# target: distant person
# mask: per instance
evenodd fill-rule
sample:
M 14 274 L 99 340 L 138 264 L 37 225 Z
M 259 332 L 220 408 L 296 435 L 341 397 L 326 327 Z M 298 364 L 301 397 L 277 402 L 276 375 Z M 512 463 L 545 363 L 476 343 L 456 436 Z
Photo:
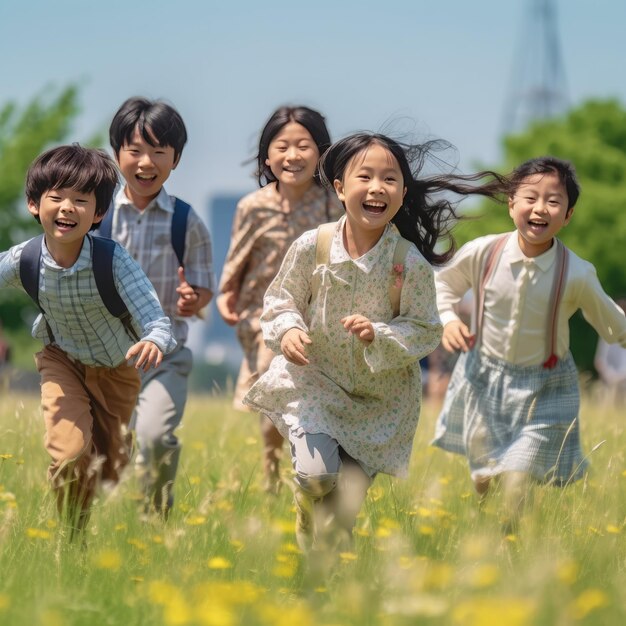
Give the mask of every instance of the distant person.
M 188 380 L 192 367 L 192 353 L 185 345 L 188 334 L 188 320 L 199 316 L 212 297 L 214 287 L 211 240 L 207 228 L 194 210 L 187 204 L 167 193 L 163 185 L 179 163 L 187 137 L 185 125 L 179 113 L 168 103 L 134 97 L 124 101 L 110 124 L 110 142 L 125 182 L 115 193 L 111 211 L 101 227 L 102 234 L 109 236 L 124 246 L 139 263 L 154 286 L 164 310 L 171 319 L 177 348 L 165 357 L 160 369 L 142 373 L 141 389 L 132 422 L 136 433 L 138 449 L 137 464 L 143 477 L 146 509 L 155 511 L 167 518 L 174 502 L 174 484 L 182 446 L 175 432 L 182 420 L 188 393 Z
M 48 474 L 56 494 L 59 511 L 66 516 L 71 525 L 71 537 L 87 523 L 90 507 L 99 479 L 116 482 L 128 460 L 129 453 L 125 431 L 134 408 L 140 383 L 137 369 L 145 371 L 160 365 L 163 355 L 175 347 L 169 319 L 164 315 L 153 287 L 139 266 L 121 246 L 107 241 L 114 285 L 130 316 L 128 325 L 111 313 L 100 295 L 95 268 L 95 242 L 89 231 L 104 218 L 118 179 L 115 164 L 104 152 L 73 144 L 52 149 L 39 156 L 29 168 L 26 183 L 26 195 L 30 212 L 43 227 L 44 236 L 15 246 L 0 255 L 0 287 L 11 286 L 27 290 L 30 283 L 41 312 L 33 326 L 33 336 L 42 340 L 45 348 L 34 357 L 41 376 L 41 393 L 46 434 L 45 446 L 52 459 Z
M 572 164 L 553 157 L 539 157 L 523 163 L 515 169 L 503 191 L 507 192 L 509 212 L 516 228 L 512 233 L 484 236 L 466 244 L 436 276 L 438 307 L 444 327 L 442 344 L 448 351 L 460 351 L 436 428 L 434 445 L 467 456 L 472 481 L 481 500 L 487 495 L 493 480 L 502 480 L 505 506 L 505 532 L 516 531 L 531 481 L 564 486 L 582 477 L 586 464 L 579 442 L 579 403 L 578 374 L 569 349 L 569 319 L 579 309 L 604 340 L 626 346 L 626 319 L 623 311 L 603 291 L 593 266 L 570 251 L 555 236 L 570 222 L 580 190 Z M 475 295 L 474 334 L 461 319 L 454 309 L 469 288 Z
M 273 113 L 261 132 L 258 151 L 256 156 L 258 181 L 261 188 L 241 199 L 235 214 L 230 245 L 221 278 L 220 293 L 216 302 L 218 311 L 227 324 L 237 326 L 237 333 L 244 355 L 234 395 L 234 407 L 240 410 L 250 410 L 242 404 L 243 397 L 259 375 L 266 371 L 274 354 L 264 344 L 259 320 L 263 307 L 263 296 L 268 286 L 278 271 L 285 253 L 293 241 L 304 232 L 322 223 L 337 220 L 343 212 L 335 194 L 322 188 L 317 170 L 319 157 L 330 146 L 330 137 L 321 113 L 303 106 L 282 106 Z M 279 488 L 279 460 L 283 439 L 270 420 L 261 416 L 261 430 L 264 449 L 263 454 L 264 486 L 267 491 L 274 492 Z
M 296 536 L 301 549 L 318 553 L 350 548 L 353 526 L 369 487 L 377 473 L 406 476 L 420 410 L 421 384 L 419 359 L 431 352 L 439 343 L 442 329 L 437 311 L 431 262 L 441 263 L 452 251 L 434 251 L 439 238 L 447 236 L 454 211 L 449 201 L 441 197 L 443 192 L 486 193 L 486 188 L 455 185 L 456 177 L 418 178 L 431 146 L 404 146 L 381 134 L 359 133 L 336 142 L 322 158 L 321 172 L 345 207 L 345 217 L 323 229 L 309 230 L 293 243 L 266 294 L 261 324 L 266 344 L 278 355 L 245 397 L 246 404 L 270 417 L 290 444 L 296 484 Z
M 609 402 L 618 406 L 622 406 L 626 400 L 626 348 L 617 343 L 610 344 L 600 337 L 598 342 L 597 349 L 594 361 L 594 365 L 599 375 L 605 389 Z M 626 312 L 626 299 L 622 299 L 617 300 L 617 304 Z

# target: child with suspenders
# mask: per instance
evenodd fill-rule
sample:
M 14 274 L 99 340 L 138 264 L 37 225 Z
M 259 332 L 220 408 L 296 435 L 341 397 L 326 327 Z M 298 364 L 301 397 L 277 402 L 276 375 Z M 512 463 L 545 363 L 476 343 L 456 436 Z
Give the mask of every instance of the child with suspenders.
M 0 255 L 0 286 L 22 287 L 33 299 L 41 312 L 33 327 L 33 335 L 44 342 L 44 348 L 35 358 L 41 377 L 41 395 L 46 432 L 45 445 L 52 459 L 49 469 L 49 477 L 57 497 L 58 509 L 70 523 L 70 536 L 85 527 L 96 488 L 100 479 L 116 482 L 128 460 L 128 443 L 125 431 L 134 408 L 140 383 L 137 369 L 147 370 L 160 364 L 163 355 L 175 348 L 169 319 L 164 315 L 153 287 L 139 266 L 122 247 L 111 241 L 92 237 L 88 233 L 105 215 L 118 179 L 115 165 L 105 153 L 75 145 L 50 149 L 35 160 L 27 172 L 26 191 L 29 211 L 42 225 L 45 233 Z M 135 359 L 135 368 L 126 362 Z
M 580 448 L 578 419 L 579 403 L 578 374 L 569 349 L 568 319 L 580 308 L 593 327 L 606 341 L 626 346 L 626 319 L 623 311 L 603 291 L 593 266 L 566 248 L 555 236 L 570 221 L 580 190 L 572 164 L 552 157 L 539 157 L 521 164 L 511 175 L 508 193 L 509 212 L 517 229 L 512 233 L 482 237 L 466 244 L 436 276 L 438 306 L 444 328 L 442 344 L 449 351 L 462 351 L 453 373 L 437 425 L 433 445 L 467 456 L 472 480 L 481 500 L 486 496 L 493 479 L 501 479 L 504 489 L 504 532 L 516 531 L 530 481 L 563 486 L 582 477 L 586 464 Z M 459 318 L 454 309 L 468 289 L 474 290 L 473 332 Z
M 244 402 L 271 418 L 290 445 L 295 476 L 296 536 L 302 550 L 328 554 L 349 546 L 353 525 L 372 480 L 378 472 L 405 476 L 420 410 L 421 386 L 419 359 L 432 351 L 440 341 L 441 327 L 436 307 L 432 263 L 444 261 L 451 252 L 436 253 L 434 247 L 439 235 L 445 235 L 454 210 L 448 201 L 430 195 L 453 187 L 460 193 L 487 193 L 486 189 L 469 191 L 453 185 L 453 178 L 418 180 L 413 172 L 406 154 L 424 157 L 431 146 L 404 147 L 384 135 L 361 133 L 336 142 L 323 156 L 319 167 L 327 185 L 333 186 L 347 213 L 338 222 L 306 232 L 289 248 L 280 270 L 266 292 L 261 323 L 266 344 L 277 353 L 268 371 L 252 386 Z M 417 173 L 422 162 L 416 157 Z

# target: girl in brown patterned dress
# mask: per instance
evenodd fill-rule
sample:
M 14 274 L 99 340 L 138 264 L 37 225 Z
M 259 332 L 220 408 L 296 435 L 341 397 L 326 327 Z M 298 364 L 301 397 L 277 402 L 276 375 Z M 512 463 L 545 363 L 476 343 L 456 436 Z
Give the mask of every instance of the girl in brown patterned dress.
M 220 293 L 216 302 L 219 313 L 228 325 L 237 325 L 237 333 L 244 355 L 235 391 L 234 407 L 241 410 L 250 410 L 242 404 L 243 397 L 257 378 L 267 370 L 274 355 L 264 344 L 259 323 L 265 291 L 277 272 L 288 248 L 301 234 L 325 222 L 334 221 L 344 212 L 336 196 L 323 189 L 320 183 L 317 168 L 319 157 L 331 143 L 323 115 L 304 106 L 291 107 L 283 106 L 274 112 L 262 130 L 256 159 L 258 164 L 257 175 L 260 189 L 242 198 L 237 207 L 233 225 L 231 241 L 220 283 Z M 264 448 L 265 488 L 275 493 L 279 485 L 279 459 L 283 439 L 270 420 L 262 415 L 261 426 Z

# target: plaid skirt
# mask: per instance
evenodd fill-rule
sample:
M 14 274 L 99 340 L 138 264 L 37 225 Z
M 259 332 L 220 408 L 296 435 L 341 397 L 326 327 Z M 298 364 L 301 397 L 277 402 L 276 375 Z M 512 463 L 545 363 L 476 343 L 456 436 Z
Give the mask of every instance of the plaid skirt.
M 580 405 L 577 371 L 570 352 L 560 360 L 553 369 L 546 369 L 541 366 L 519 366 L 481 354 L 477 349 L 461 354 L 455 366 L 442 409 L 437 422 L 435 436 L 431 444 L 448 451 L 465 455 L 468 459 L 472 479 L 490 478 L 508 471 L 519 471 L 528 473 L 541 482 L 561 486 L 581 478 L 587 465 L 580 446 L 578 414 Z

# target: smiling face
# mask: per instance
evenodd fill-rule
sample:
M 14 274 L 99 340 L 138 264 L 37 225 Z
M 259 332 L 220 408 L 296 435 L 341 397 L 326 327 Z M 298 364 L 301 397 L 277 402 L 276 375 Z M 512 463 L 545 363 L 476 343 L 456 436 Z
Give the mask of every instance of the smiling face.
M 159 193 L 163 185 L 178 162 L 175 156 L 175 149 L 170 146 L 160 146 L 154 137 L 152 138 L 155 145 L 150 145 L 142 136 L 136 127 L 130 141 L 123 144 L 116 157 L 119 167 L 126 182 L 125 192 L 128 197 L 138 209 L 144 209 Z
M 513 196 L 509 198 L 509 212 L 517 228 L 519 244 L 522 251 L 527 257 L 536 257 L 551 248 L 553 237 L 570 221 L 573 211 L 573 207 L 568 210 L 568 196 L 564 185 L 556 173 L 533 174 L 523 180 Z
M 93 225 L 100 222 L 104 216 L 96 216 L 96 198 L 94 192 L 85 193 L 71 188 L 50 189 L 42 195 L 38 205 L 31 201 L 27 204 L 31 214 L 39 218 L 45 233 L 47 247 L 52 256 L 59 265 L 69 267 L 77 259 L 82 247 L 84 237 Z
M 283 127 L 274 137 L 268 145 L 268 155 L 265 162 L 278 182 L 279 188 L 287 187 L 296 190 L 304 191 L 312 184 L 320 154 L 316 144 L 308 130 L 302 125 L 296 122 L 290 122 Z
M 373 143 L 364 150 L 356 154 L 347 165 L 343 180 L 334 180 L 334 186 L 338 196 L 345 206 L 347 223 L 353 233 L 366 233 L 375 240 L 380 237 L 386 225 L 396 214 L 402 205 L 406 189 L 400 167 L 395 157 L 384 147 L 377 143 Z

